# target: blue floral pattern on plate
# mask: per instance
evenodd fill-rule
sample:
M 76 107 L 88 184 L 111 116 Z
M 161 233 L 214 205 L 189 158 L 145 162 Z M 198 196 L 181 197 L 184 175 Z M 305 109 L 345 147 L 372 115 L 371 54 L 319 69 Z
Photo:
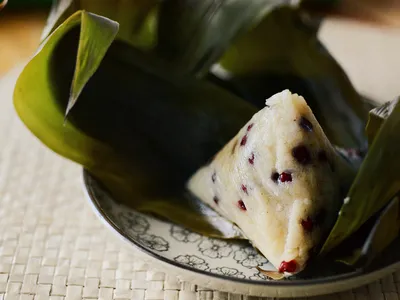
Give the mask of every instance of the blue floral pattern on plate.
M 178 226 L 138 212 L 124 205 L 113 200 L 99 184 L 92 177 L 86 177 L 87 185 L 91 187 L 91 192 L 95 193 L 94 197 L 103 214 L 126 236 L 151 252 L 166 259 L 191 268 L 224 276 L 243 279 L 260 280 L 267 280 L 266 276 L 261 275 L 257 276 L 258 272 L 256 267 L 260 267 L 273 270 L 273 266 L 250 245 L 240 241 L 229 241 L 211 238 L 206 237 L 182 227 Z

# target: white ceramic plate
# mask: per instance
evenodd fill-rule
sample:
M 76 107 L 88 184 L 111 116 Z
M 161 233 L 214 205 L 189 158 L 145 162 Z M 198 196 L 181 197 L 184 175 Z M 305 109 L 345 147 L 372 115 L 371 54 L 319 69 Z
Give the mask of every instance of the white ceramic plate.
M 273 269 L 266 259 L 246 243 L 214 239 L 203 236 L 178 226 L 138 212 L 119 203 L 110 197 L 105 188 L 84 170 L 84 184 L 88 199 L 99 218 L 117 235 L 121 237 L 135 248 L 146 254 L 152 261 L 157 260 L 165 271 L 178 276 L 183 280 L 192 282 L 201 286 L 222 291 L 259 296 L 284 297 L 307 296 L 332 293 L 356 287 L 370 282 L 391 273 L 400 267 L 400 254 L 395 257 L 385 256 L 367 270 L 349 270 L 345 268 L 334 268 L 330 265 L 319 264 L 307 274 L 299 278 L 292 278 L 281 281 L 271 281 L 257 271 L 256 267 L 258 266 L 264 269 Z M 397 249 L 390 253 L 400 253 Z

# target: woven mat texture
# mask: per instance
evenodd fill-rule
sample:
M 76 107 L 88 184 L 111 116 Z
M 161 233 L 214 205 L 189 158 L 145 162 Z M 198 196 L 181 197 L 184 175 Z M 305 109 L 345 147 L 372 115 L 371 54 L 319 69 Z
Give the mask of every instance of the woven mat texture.
M 267 299 L 207 290 L 156 271 L 150 266 L 142 262 L 138 255 L 110 233 L 95 216 L 86 202 L 81 185 L 81 168 L 77 165 L 65 160 L 48 150 L 27 130 L 16 116 L 11 102 L 12 88 L 16 75 L 0 80 L 0 300 L 65 300 L 95 299 L 114 300 L 168 300 Z M 350 291 L 311 299 L 378 299 L 399 300 L 400 272 L 367 286 Z

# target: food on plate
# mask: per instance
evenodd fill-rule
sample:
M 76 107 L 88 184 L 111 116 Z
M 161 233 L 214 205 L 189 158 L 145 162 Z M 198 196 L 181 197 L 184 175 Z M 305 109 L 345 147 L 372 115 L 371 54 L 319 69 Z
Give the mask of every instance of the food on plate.
M 340 195 L 341 180 L 339 175 L 344 166 L 340 156 L 336 153 L 303 97 L 285 90 L 268 99 L 264 108 L 256 114 L 220 152 L 216 154 L 212 161 L 194 174 L 188 182 L 188 189 L 196 196 L 241 228 L 244 234 L 259 251 L 282 273 L 294 274 L 303 270 L 311 256 L 317 249 L 323 236 L 328 232 L 336 218 L 341 204 Z
M 355 268 L 365 268 L 385 250 L 397 256 L 399 217 L 397 196 L 400 190 L 400 161 L 398 157 L 400 142 L 400 104 L 397 100 L 375 109 L 376 104 L 359 95 L 342 69 L 318 39 L 318 22 L 313 22 L 302 7 L 287 1 L 226 1 L 223 5 L 218 1 L 136 1 L 110 7 L 99 2 L 89 8 L 81 1 L 72 1 L 57 3 L 44 31 L 39 49 L 22 71 L 15 86 L 14 103 L 20 119 L 44 144 L 58 154 L 79 164 L 106 188 L 114 199 L 141 213 L 151 214 L 209 238 L 250 240 L 277 268 L 273 272 L 264 265 L 257 267 L 259 272 L 274 279 L 299 273 L 304 268 L 313 254 L 319 256 L 313 262 L 341 262 Z M 309 266 L 313 276 L 326 276 Z M 117 13 L 127 4 L 126 15 Z M 298 275 L 307 279 L 307 271 Z M 332 274 L 342 273 L 330 268 Z M 304 96 L 306 100 L 288 90 Z

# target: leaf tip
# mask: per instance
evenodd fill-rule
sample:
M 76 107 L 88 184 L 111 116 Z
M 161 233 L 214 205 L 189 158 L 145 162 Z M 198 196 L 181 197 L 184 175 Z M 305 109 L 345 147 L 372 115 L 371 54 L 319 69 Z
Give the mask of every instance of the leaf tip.
M 64 119 L 64 126 L 67 119 L 67 117 L 71 110 L 74 106 L 76 102 L 77 99 L 78 98 L 71 95 L 68 101 L 67 107 L 65 112 Z

